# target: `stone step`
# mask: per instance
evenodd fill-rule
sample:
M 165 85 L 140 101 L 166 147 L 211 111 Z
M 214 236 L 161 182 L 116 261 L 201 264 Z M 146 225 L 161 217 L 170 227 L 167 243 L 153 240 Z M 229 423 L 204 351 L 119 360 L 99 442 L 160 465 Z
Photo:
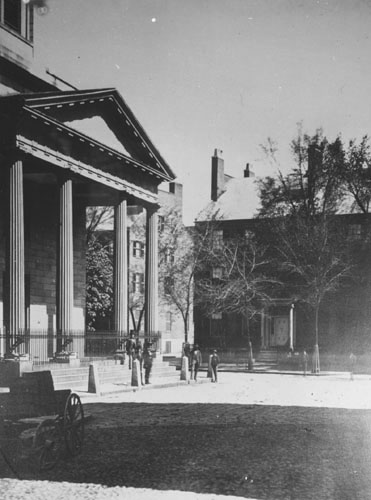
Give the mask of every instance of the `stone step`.
M 51 369 L 55 389 L 74 389 L 87 390 L 89 374 L 89 367 L 87 363 L 86 365 L 78 368 L 61 367 Z M 132 373 L 127 364 L 122 365 L 112 360 L 108 364 L 106 359 L 104 362 L 97 361 L 96 366 L 98 367 L 99 379 L 101 384 L 122 384 L 130 386 L 131 382 Z M 171 367 L 159 358 L 154 358 L 151 375 L 154 380 L 162 380 L 167 381 L 173 377 L 179 377 L 174 367 Z
M 278 354 L 276 350 L 261 350 L 257 355 L 256 357 L 257 361 L 262 362 L 273 362 L 277 363 L 278 359 Z

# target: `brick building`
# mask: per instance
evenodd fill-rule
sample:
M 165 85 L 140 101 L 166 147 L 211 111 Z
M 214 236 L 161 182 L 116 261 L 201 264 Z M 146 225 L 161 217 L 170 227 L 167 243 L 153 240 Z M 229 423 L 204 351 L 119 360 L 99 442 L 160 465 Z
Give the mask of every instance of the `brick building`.
M 27 353 L 33 361 L 48 360 L 55 352 L 66 349 L 75 351 L 81 357 L 86 354 L 85 329 L 85 231 L 87 206 L 113 206 L 115 224 L 114 317 L 113 332 L 120 337 L 126 335 L 128 327 L 127 238 L 128 212 L 132 206 L 142 206 L 146 215 L 146 267 L 145 295 L 146 299 L 145 330 L 148 335 L 158 330 L 157 256 L 158 186 L 163 182 L 173 182 L 174 173 L 151 141 L 122 96 L 115 89 L 77 90 L 64 81 L 46 72 L 39 74 L 34 71 L 37 49 L 33 43 L 34 20 L 32 4 L 16 0 L 2 0 L 0 22 L 0 127 L 2 131 L 0 147 L 1 158 L 0 277 L 0 354 Z
M 371 311 L 369 298 L 371 290 L 371 271 L 369 258 L 371 229 L 371 214 L 358 212 L 352 203 L 345 202 L 339 208 L 336 215 L 345 229 L 346 239 L 343 243 L 351 248 L 354 270 L 361 277 L 357 280 L 350 280 L 334 294 L 325 298 L 320 308 L 319 327 L 320 349 L 329 352 L 348 352 L 352 350 L 360 353 L 371 350 Z M 221 241 L 230 234 L 243 234 L 263 227 L 264 221 L 257 217 L 261 208 L 258 181 L 248 164 L 240 178 L 234 178 L 224 173 L 224 162 L 221 151 L 215 150 L 211 163 L 211 201 L 197 217 L 196 224 L 203 224 L 217 214 L 218 220 L 218 231 Z M 260 349 L 296 350 L 311 349 L 314 344 L 313 321 L 304 306 L 298 302 L 284 289 L 267 307 L 263 308 L 257 320 L 249 325 L 255 352 Z M 245 319 L 235 314 L 217 314 L 208 318 L 199 307 L 195 310 L 195 341 L 205 346 L 236 347 L 246 347 L 247 324 Z

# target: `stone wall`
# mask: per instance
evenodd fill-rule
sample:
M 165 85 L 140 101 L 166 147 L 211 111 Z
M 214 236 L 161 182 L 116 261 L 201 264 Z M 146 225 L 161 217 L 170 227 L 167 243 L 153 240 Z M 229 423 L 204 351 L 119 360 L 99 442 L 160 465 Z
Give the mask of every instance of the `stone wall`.
M 24 189 L 25 235 L 25 286 L 26 318 L 27 326 L 33 330 L 45 331 L 55 329 L 56 325 L 58 229 L 59 199 L 57 186 L 43 186 L 35 183 L 25 182 Z M 85 292 L 86 277 L 85 264 L 85 207 L 74 199 L 74 299 L 73 330 L 84 330 Z M 6 244 L 6 224 L 4 219 L 0 219 L 0 322 L 1 328 L 6 320 L 2 313 L 4 299 L 6 308 L 6 270 L 5 266 Z

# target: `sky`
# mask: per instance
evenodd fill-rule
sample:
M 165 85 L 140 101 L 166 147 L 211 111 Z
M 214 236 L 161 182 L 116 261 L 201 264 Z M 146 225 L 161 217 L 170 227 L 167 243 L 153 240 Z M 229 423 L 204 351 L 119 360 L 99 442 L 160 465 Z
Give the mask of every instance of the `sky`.
M 49 0 L 47 14 L 35 14 L 35 56 L 53 72 L 80 89 L 116 87 L 183 185 L 184 222 L 191 224 L 199 211 L 210 201 L 211 181 L 211 158 L 215 148 L 222 150 L 225 163 L 225 173 L 242 178 L 246 162 L 257 175 L 274 175 L 274 170 L 262 153 L 260 145 L 269 137 L 277 142 L 282 171 L 290 168 L 289 145 L 301 122 L 304 131 L 313 134 L 321 126 L 329 140 L 341 134 L 344 140 L 359 139 L 371 132 L 371 29 L 371 0 Z

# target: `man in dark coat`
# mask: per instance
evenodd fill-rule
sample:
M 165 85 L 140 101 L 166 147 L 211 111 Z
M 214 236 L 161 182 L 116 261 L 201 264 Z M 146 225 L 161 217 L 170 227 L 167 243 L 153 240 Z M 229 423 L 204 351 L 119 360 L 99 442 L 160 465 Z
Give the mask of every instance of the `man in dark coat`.
M 127 339 L 126 344 L 126 352 L 128 356 L 129 360 L 129 369 L 133 368 L 132 367 L 133 356 L 135 355 L 135 350 L 136 344 L 134 336 L 134 332 L 131 331 L 130 333 L 130 337 Z
M 214 350 L 211 356 L 211 358 L 210 362 L 211 366 L 212 382 L 217 382 L 218 380 L 218 367 L 220 360 L 216 350 Z
M 152 368 L 153 360 L 153 356 L 151 348 L 152 344 L 151 342 L 146 342 L 144 347 L 143 354 L 143 365 L 145 373 L 145 384 L 150 384 L 149 380 Z
M 191 366 L 191 379 L 193 378 L 196 382 L 197 380 L 198 371 L 202 363 L 202 357 L 201 352 L 198 345 L 196 344 L 192 352 L 191 361 L 192 365 Z

